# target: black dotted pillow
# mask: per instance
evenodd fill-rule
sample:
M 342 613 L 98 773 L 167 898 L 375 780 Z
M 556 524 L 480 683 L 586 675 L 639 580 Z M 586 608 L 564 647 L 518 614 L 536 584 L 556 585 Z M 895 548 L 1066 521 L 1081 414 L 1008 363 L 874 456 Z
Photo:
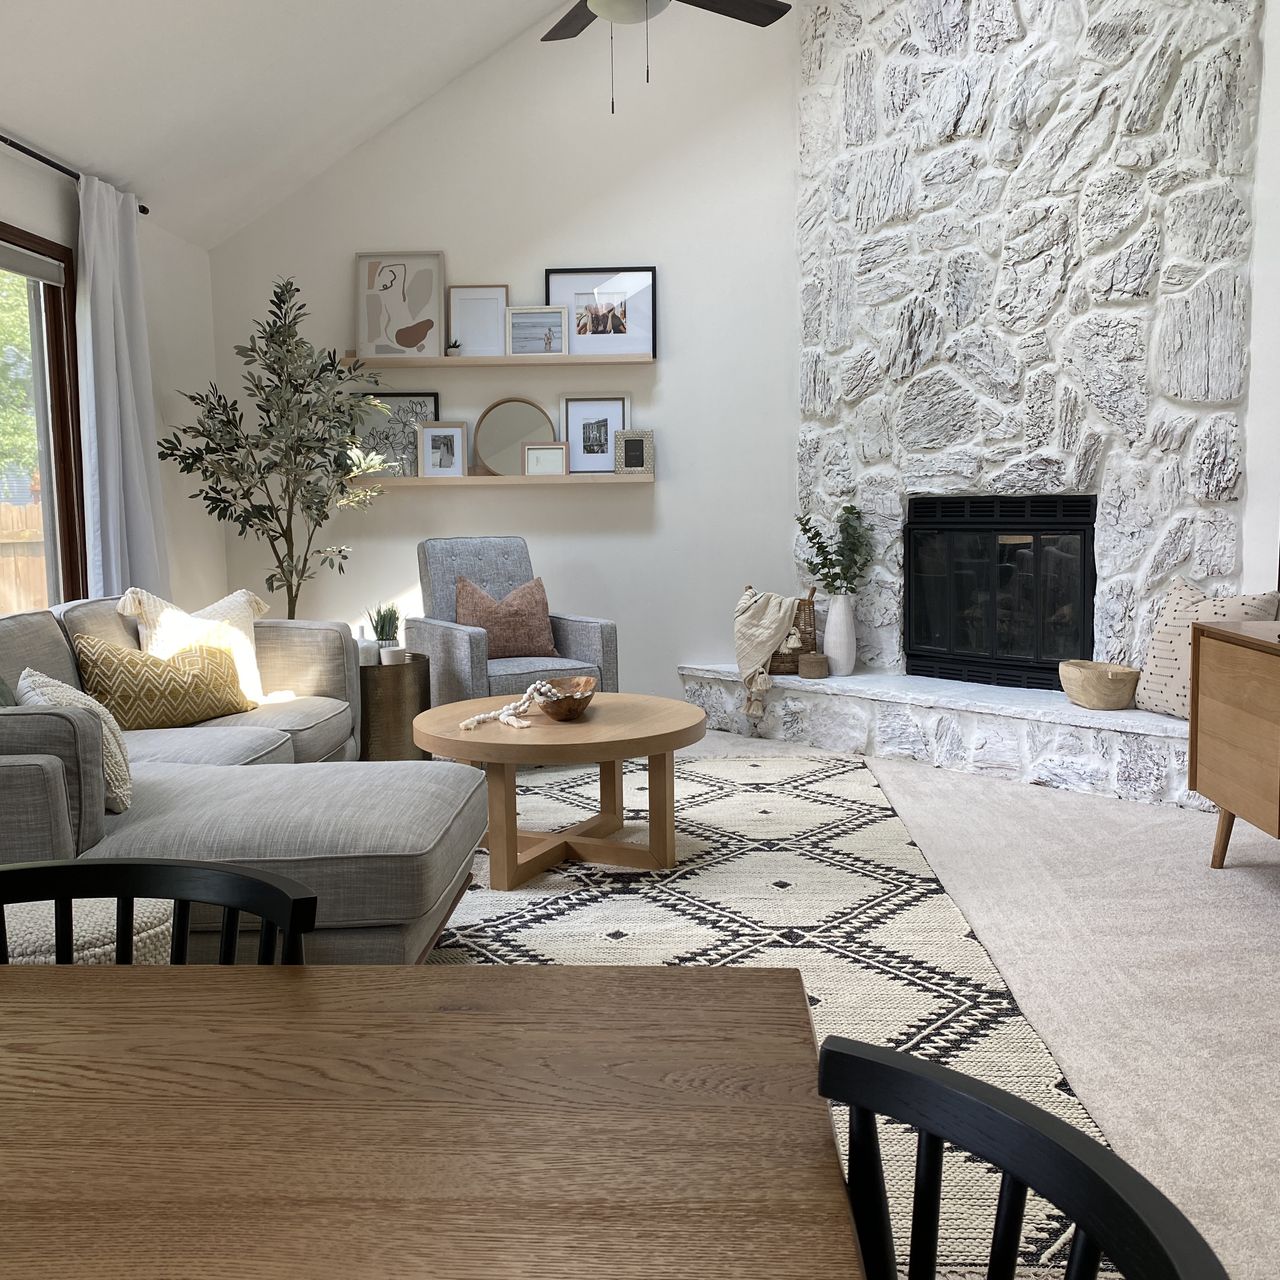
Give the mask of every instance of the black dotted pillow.
M 1229 597 L 1208 597 L 1197 585 L 1176 578 L 1161 603 L 1137 687 L 1135 701 L 1137 708 L 1189 719 L 1189 692 L 1191 668 L 1191 630 L 1193 622 L 1252 621 L 1276 621 L 1280 600 L 1280 592 Z

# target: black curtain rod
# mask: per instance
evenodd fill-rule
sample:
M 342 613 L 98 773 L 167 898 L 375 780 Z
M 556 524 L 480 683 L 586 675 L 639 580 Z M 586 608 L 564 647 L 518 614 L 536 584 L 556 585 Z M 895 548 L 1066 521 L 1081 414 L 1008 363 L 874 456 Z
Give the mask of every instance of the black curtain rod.
M 41 153 L 13 138 L 0 134 L 0 143 L 74 180 L 79 181 L 81 174 L 77 171 L 46 155 Z M 139 212 L 144 215 L 150 214 L 149 206 L 139 204 Z

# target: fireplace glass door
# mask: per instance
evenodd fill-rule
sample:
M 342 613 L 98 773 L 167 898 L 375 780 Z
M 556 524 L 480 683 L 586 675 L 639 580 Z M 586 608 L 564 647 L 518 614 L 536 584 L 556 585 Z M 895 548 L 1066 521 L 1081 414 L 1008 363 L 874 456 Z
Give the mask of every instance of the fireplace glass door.
M 977 682 L 1056 689 L 1058 661 L 1091 656 L 1095 576 L 1092 541 L 1095 500 L 1084 495 L 1058 498 L 913 498 L 908 517 L 905 634 L 908 672 Z

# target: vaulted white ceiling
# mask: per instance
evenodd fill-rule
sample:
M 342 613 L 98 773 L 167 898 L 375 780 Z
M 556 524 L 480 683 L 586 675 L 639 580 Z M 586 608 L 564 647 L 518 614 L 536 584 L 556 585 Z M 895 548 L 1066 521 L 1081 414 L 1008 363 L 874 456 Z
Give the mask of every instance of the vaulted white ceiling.
M 163 226 L 196 244 L 212 247 L 330 166 L 338 158 L 429 97 L 525 29 L 566 7 L 567 0 L 4 0 L 0 31 L 6 57 L 0 83 L 0 130 L 138 194 Z

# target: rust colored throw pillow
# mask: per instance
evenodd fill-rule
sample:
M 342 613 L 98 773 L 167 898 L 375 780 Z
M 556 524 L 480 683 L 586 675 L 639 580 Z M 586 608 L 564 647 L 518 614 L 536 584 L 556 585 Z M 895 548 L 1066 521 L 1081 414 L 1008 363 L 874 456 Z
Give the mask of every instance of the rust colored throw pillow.
M 501 601 L 497 601 L 485 591 L 461 575 L 456 581 L 456 619 L 459 625 L 481 627 L 488 635 L 488 659 L 520 657 L 559 657 L 555 647 L 544 584 L 539 577 L 516 588 Z
M 235 661 L 227 650 L 210 646 L 197 646 L 179 651 L 165 660 L 83 634 L 73 638 L 84 688 L 110 711 L 123 730 L 181 727 L 253 709 L 253 705 L 241 692 Z

